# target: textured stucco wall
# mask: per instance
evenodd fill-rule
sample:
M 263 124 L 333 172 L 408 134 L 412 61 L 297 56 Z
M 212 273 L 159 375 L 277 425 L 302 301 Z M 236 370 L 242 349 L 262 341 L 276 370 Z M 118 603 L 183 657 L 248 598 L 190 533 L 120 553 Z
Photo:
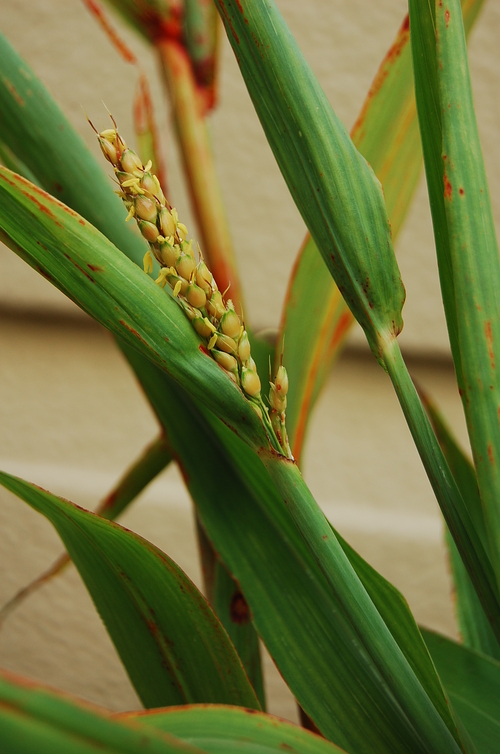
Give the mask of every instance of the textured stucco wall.
M 2 348 L 0 363 L 0 467 L 92 508 L 157 432 L 156 422 L 110 337 L 81 317 L 67 316 L 79 311 L 6 249 L 0 249 L 0 340 Z M 341 533 L 406 595 L 419 621 L 455 636 L 448 576 L 442 544 L 440 515 L 387 377 L 370 358 L 352 356 L 340 362 L 314 414 L 303 466 L 312 490 Z M 288 275 L 305 230 L 261 133 L 227 42 L 223 47 L 221 105 L 212 120 L 213 144 L 247 296 L 247 317 L 258 326 L 276 325 Z M 107 123 L 101 99 L 113 113 L 125 135 L 131 134 L 131 106 L 137 71 L 120 60 L 79 0 L 13 0 L 1 8 L 0 28 L 45 80 L 78 130 L 97 154 L 95 140 L 83 117 L 81 105 L 99 126 Z M 136 706 L 138 702 L 77 574 L 72 570 L 33 598 L 0 629 L 0 665 L 38 678 L 117 710 Z M 395 34 L 405 10 L 405 1 L 282 0 L 279 4 L 338 113 L 348 127 L 354 120 L 378 65 Z M 409 351 L 447 355 L 434 261 L 432 239 L 423 186 L 400 240 L 400 264 L 408 292 L 404 341 Z M 200 580 L 189 501 L 175 468 L 156 482 L 121 521 L 160 546 L 199 584 Z M 62 548 L 56 535 L 44 520 L 11 495 L 0 492 L 0 604 L 49 564 Z M 494 200 L 500 182 L 500 156 L 497 149 L 499 5 L 490 0 L 470 44 L 478 113 Z M 465 433 L 451 370 L 448 363 L 419 360 L 412 364 L 413 372 L 441 403 L 462 438 Z M 170 179 L 181 216 L 190 218 L 166 108 L 159 104 L 158 119 L 166 152 L 171 159 Z M 145 45 L 117 20 L 119 31 L 142 59 L 158 103 L 163 93 L 153 58 Z M 296 711 L 276 672 L 270 676 L 271 710 L 293 718 Z

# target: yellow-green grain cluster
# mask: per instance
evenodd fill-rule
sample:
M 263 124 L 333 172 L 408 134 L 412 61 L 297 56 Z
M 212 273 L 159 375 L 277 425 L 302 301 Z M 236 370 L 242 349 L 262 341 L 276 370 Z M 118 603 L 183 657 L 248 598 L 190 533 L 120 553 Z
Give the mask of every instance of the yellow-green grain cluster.
M 99 143 L 104 156 L 113 166 L 120 188 L 118 192 L 129 212 L 127 221 L 134 217 L 143 236 L 149 242 L 149 249 L 144 258 L 144 270 L 148 273 L 153 270 L 153 257 L 158 261 L 160 269 L 156 282 L 163 287 L 168 286 L 199 336 L 205 340 L 207 349 L 211 356 L 237 385 L 259 414 L 272 429 L 284 454 L 291 456 L 285 426 L 285 413 L 288 382 L 285 368 L 280 366 L 274 383 L 270 383 L 269 410 L 262 400 L 260 379 L 251 355 L 250 341 L 242 320 L 230 299 L 226 301 L 198 248 L 197 262 L 192 240 L 187 240 L 188 231 L 185 225 L 179 221 L 178 214 L 165 197 L 157 177 L 151 173 L 151 161 L 144 166 L 136 153 L 128 147 L 114 127 L 98 134 Z

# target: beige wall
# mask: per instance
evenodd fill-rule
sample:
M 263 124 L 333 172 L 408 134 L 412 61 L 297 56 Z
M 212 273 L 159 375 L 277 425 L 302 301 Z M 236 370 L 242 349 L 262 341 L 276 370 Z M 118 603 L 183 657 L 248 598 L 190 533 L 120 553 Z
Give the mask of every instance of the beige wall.
M 75 308 L 6 249 L 0 249 L 1 358 L 0 363 L 0 466 L 91 508 L 157 431 L 155 420 L 110 337 L 86 320 Z M 342 533 L 374 565 L 403 590 L 420 621 L 453 635 L 455 631 L 439 513 L 387 378 L 371 359 L 352 352 L 336 369 L 314 415 L 304 464 L 306 476 L 320 503 Z M 276 326 L 289 271 L 305 229 L 291 201 L 257 123 L 227 43 L 223 48 L 221 106 L 211 123 L 213 142 L 247 297 L 247 317 L 258 326 Z M 81 105 L 98 125 L 106 125 L 103 99 L 127 136 L 132 132 L 130 112 L 137 72 L 118 58 L 79 0 L 12 0 L 0 11 L 0 27 L 47 83 L 80 133 L 97 153 L 95 141 L 82 113 Z M 71 570 L 22 607 L 0 630 L 0 664 L 117 709 L 133 707 L 137 701 L 78 576 Z M 378 64 L 394 36 L 405 10 L 404 0 L 328 0 L 282 0 L 280 6 L 337 111 L 347 125 L 352 125 Z M 449 363 L 434 262 L 432 237 L 423 187 L 399 243 L 401 268 L 408 292 L 403 343 L 417 358 L 411 368 L 443 405 L 463 438 L 463 423 Z M 123 518 L 123 523 L 163 547 L 199 584 L 199 574 L 188 499 L 176 469 L 170 469 Z M 61 546 L 49 525 L 17 499 L 1 491 L 0 603 L 51 563 Z M 471 42 L 471 61 L 478 113 L 494 203 L 500 187 L 500 153 L 497 148 L 500 6 L 490 0 Z M 159 105 L 157 113 L 165 150 L 171 160 L 170 179 L 181 215 L 190 219 L 165 106 Z M 149 49 L 117 21 L 120 32 L 139 55 L 160 104 L 161 88 Z M 271 676 L 272 710 L 294 718 L 294 702 L 281 691 L 277 673 Z

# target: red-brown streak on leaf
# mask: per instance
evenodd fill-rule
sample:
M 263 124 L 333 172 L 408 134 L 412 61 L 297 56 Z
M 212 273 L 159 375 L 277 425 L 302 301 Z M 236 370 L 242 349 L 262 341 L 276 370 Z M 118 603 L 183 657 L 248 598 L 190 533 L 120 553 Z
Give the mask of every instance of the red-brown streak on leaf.
M 59 192 L 61 192 L 63 191 L 63 187 L 62 186 L 59 182 L 55 182 L 54 185 L 55 190 Z
M 104 272 L 104 268 L 98 265 L 94 265 L 89 263 L 87 263 L 88 268 L 95 272 Z
M 451 200 L 452 192 L 452 186 L 445 171 L 443 176 L 444 182 L 444 198 L 450 200 Z
M 491 464 L 493 467 L 495 464 L 493 452 L 493 449 L 491 443 L 488 443 L 487 449 L 488 453 L 488 457 Z
M 489 320 L 485 322 L 484 328 L 490 360 L 490 364 L 493 371 L 495 368 L 495 357 L 493 349 L 493 337 L 492 332 L 491 323 Z
M 12 83 L 7 78 L 3 77 L 3 82 L 5 83 L 6 87 L 11 94 L 19 105 L 23 107 L 25 106 L 25 101 L 17 91 Z
M 201 343 L 198 347 L 201 352 L 208 356 L 210 356 L 208 349 L 202 344 Z
M 280 748 L 286 751 L 297 752 L 297 749 L 296 749 L 285 742 L 283 742 L 279 744 L 279 748 Z
M 37 205 L 41 212 L 42 212 L 54 220 L 59 227 L 62 227 L 60 223 L 56 219 L 55 221 L 55 216 L 52 211 L 28 192 L 23 190 L 21 193 L 25 196 L 31 201 Z
M 219 5 L 222 13 L 227 22 L 228 25 L 235 40 L 238 45 L 240 44 L 239 38 L 234 28 L 228 11 L 223 0 L 220 0 Z
M 71 256 L 64 252 L 63 251 L 64 256 L 81 272 L 93 283 L 95 283 L 95 281 L 75 260 L 71 258 Z
M 447 28 L 448 28 L 450 17 L 450 13 L 448 9 L 445 12 L 445 23 Z
M 121 324 L 132 334 L 136 337 L 142 342 L 149 348 L 150 348 L 150 344 L 132 327 L 125 322 L 124 320 L 120 319 L 119 322 Z
M 35 269 L 45 278 L 52 283 L 55 284 L 55 279 L 46 271 L 41 267 L 38 265 L 36 265 Z
M 248 604 L 240 591 L 236 591 L 233 595 L 230 602 L 230 617 L 232 622 L 240 625 L 248 623 L 250 619 L 250 613 Z
M 461 187 L 460 186 L 459 191 L 460 196 L 464 196 L 464 192 L 465 193 L 463 188 Z
M 351 131 L 351 137 L 356 145 L 362 140 L 362 128 L 373 97 L 377 94 L 390 71 L 390 67 L 401 54 L 410 39 L 409 30 L 409 18 L 406 14 L 395 41 L 387 53 L 380 66 L 366 98 L 362 110 Z

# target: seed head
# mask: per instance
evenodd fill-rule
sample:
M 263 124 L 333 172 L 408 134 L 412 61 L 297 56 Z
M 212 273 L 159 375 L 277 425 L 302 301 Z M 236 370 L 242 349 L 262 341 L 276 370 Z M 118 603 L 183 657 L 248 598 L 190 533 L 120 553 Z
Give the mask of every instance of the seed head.
M 166 200 L 157 177 L 151 173 L 151 162 L 143 166 L 137 154 L 127 146 L 114 127 L 98 134 L 99 143 L 105 157 L 113 166 L 120 189 L 118 193 L 128 210 L 127 220 L 135 219 L 142 235 L 149 243 L 150 247 L 143 260 L 145 273 L 152 272 L 154 257 L 161 267 L 155 282 L 162 287 L 168 285 L 183 311 L 200 337 L 204 339 L 213 358 L 243 392 L 266 427 L 275 447 L 280 448 L 291 458 L 284 422 L 288 388 L 288 378 L 284 366 L 279 366 L 274 383 L 270 382 L 269 410 L 261 398 L 261 383 L 251 352 L 250 342 L 242 320 L 230 300 L 226 302 L 200 252 L 197 262 L 192 240 L 187 241 L 188 229 L 179 219 L 177 211 Z
M 142 175 L 143 166 L 141 161 L 137 154 L 133 150 L 126 148 L 122 153 L 120 157 L 120 161 L 122 169 L 126 172 L 133 174 L 135 174 L 135 171 L 140 171 L 140 175 Z
M 177 258 L 175 266 L 179 274 L 179 275 L 189 280 L 193 274 L 196 268 L 196 263 L 192 257 L 183 253 Z
M 243 367 L 242 372 L 241 381 L 244 392 L 251 397 L 256 397 L 260 393 L 261 387 L 260 379 L 257 373 L 250 369 Z
M 247 362 L 250 357 L 251 349 L 249 339 L 245 330 L 241 337 L 239 342 L 238 349 L 239 356 L 242 362 Z
M 275 387 L 278 394 L 283 397 L 287 395 L 288 389 L 288 377 L 287 372 L 284 366 L 280 365 L 277 372 L 275 380 Z
M 214 348 L 212 351 L 212 355 L 215 360 L 227 371 L 231 372 L 236 373 L 238 369 L 238 365 L 237 361 L 235 357 L 227 353 L 218 350 Z
M 204 292 L 200 287 L 193 283 L 188 286 L 185 294 L 188 301 L 191 305 L 201 309 L 205 307 L 206 303 L 206 296 Z
M 155 202 L 145 196 L 139 196 L 134 200 L 135 216 L 152 223 L 156 223 L 157 215 L 157 208 Z
M 223 333 L 233 338 L 237 338 L 239 336 L 241 327 L 241 321 L 237 313 L 232 309 L 228 309 L 222 317 L 220 321 Z
M 141 232 L 145 239 L 150 243 L 154 243 L 157 239 L 159 234 L 159 230 L 153 223 L 143 220 L 139 220 L 138 225 Z

